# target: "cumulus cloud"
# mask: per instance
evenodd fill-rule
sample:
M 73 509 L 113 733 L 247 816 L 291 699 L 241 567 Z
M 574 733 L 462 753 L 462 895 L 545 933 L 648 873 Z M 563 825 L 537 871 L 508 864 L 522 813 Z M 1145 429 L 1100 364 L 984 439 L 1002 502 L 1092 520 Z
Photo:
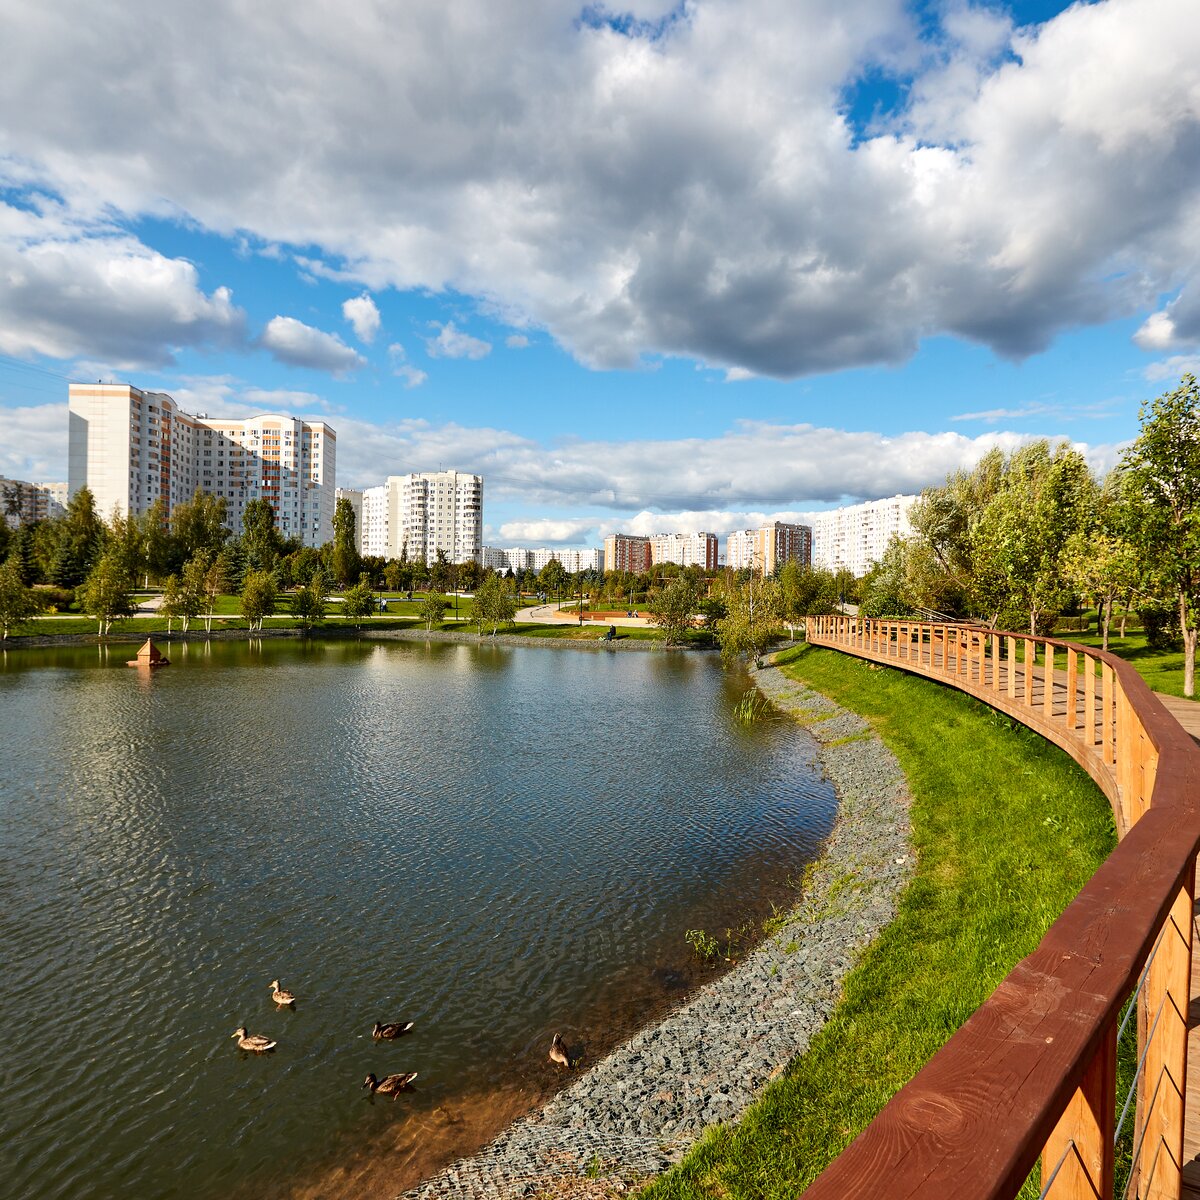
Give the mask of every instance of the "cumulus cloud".
M 526 335 L 520 334 L 513 334 L 506 337 L 505 344 L 509 349 L 521 349 L 528 348 L 530 341 Z
M 359 340 L 368 345 L 372 343 L 381 325 L 380 313 L 372 297 L 364 292 L 360 296 L 346 300 L 342 306 L 343 316 L 352 325 Z
M 316 329 L 294 318 L 277 315 L 269 321 L 258 342 L 279 362 L 289 365 L 330 372 L 336 376 L 341 376 L 364 364 L 365 360 L 336 335 Z
M 214 0 L 179 21 L 163 22 L 151 0 L 132 0 L 115 13 L 69 0 L 47 0 L 8 14 L 0 106 L 11 177 L 55 192 L 73 213 L 183 215 L 205 227 L 306 256 L 315 272 L 371 288 L 451 290 L 547 332 L 585 364 L 633 366 L 646 354 L 674 354 L 776 378 L 907 358 L 925 336 L 949 332 L 1019 357 L 1044 348 L 1060 330 L 1154 309 L 1161 295 L 1200 288 L 1200 30 L 1192 0 L 1097 0 L 1022 30 L 989 9 L 952 4 L 921 25 L 899 0 L 710 0 L 588 8 L 562 0 L 380 6 L 360 0 L 295 19 L 285 0 L 261 0 L 250 16 L 235 0 Z M 865 131 L 847 121 L 849 90 L 872 71 L 896 82 L 911 102 Z M 119 89 L 108 85 L 109 64 L 119 58 L 140 63 Z
M 64 221 L 60 214 L 37 214 L 0 204 L 0 352 L 19 357 L 42 355 L 63 359 L 82 357 L 98 360 L 117 370 L 168 366 L 182 347 L 220 347 L 241 344 L 245 336 L 245 313 L 233 303 L 229 288 L 219 287 L 208 295 L 199 287 L 197 268 L 186 260 L 166 257 L 131 236 L 115 233 L 105 227 Z
M 1200 353 L 1189 355 L 1173 355 L 1165 359 L 1150 363 L 1143 369 L 1143 376 L 1146 380 L 1154 382 L 1169 381 L 1178 382 L 1184 374 L 1200 375 Z
M 452 358 L 465 358 L 477 361 L 487 356 L 492 348 L 491 344 L 457 329 L 453 321 L 440 325 L 433 323 L 433 327 L 439 330 L 437 336 L 426 340 L 427 350 L 431 357 Z
M 594 537 L 598 526 L 594 519 L 541 519 L 505 522 L 500 526 L 499 537 L 505 543 L 532 545 L 562 545 L 581 542 Z
M 426 372 L 415 367 L 408 362 L 406 353 L 402 343 L 392 343 L 388 348 L 389 357 L 392 363 L 392 371 L 394 375 L 404 380 L 405 388 L 410 389 L 416 387 L 425 382 L 428 377 Z
M 0 409 L 6 435 L 0 439 L 0 476 L 32 482 L 66 481 L 66 448 L 68 432 L 68 406 L 65 402 L 33 406 L 22 406 Z

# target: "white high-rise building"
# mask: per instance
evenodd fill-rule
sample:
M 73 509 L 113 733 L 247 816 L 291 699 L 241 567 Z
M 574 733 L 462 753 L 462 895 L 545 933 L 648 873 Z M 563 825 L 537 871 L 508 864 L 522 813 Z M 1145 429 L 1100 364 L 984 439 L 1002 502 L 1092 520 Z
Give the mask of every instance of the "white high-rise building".
M 846 569 L 860 578 L 880 559 L 893 536 L 908 537 L 912 531 L 910 519 L 911 508 L 919 497 L 914 495 L 898 495 L 893 497 L 817 513 L 805 514 L 803 518 L 813 529 L 812 561 L 814 566 L 834 571 Z
M 169 514 L 177 504 L 190 500 L 197 489 L 226 500 L 226 526 L 240 534 L 245 505 L 260 498 L 271 502 L 280 532 L 314 548 L 331 539 L 336 485 L 336 432 L 323 422 L 308 422 L 292 417 L 268 413 L 242 420 L 186 414 L 166 393 L 146 392 L 130 385 L 72 384 L 69 390 L 68 491 L 72 496 L 85 485 L 92 491 L 98 512 L 105 518 L 115 510 L 136 517 L 160 499 Z
M 452 470 L 391 476 L 382 484 L 362 490 L 361 510 L 362 552 L 367 555 L 434 563 L 440 549 L 452 563 L 482 560 L 483 477 Z
M 703 532 L 693 533 L 675 533 L 650 535 L 651 564 L 672 563 L 684 566 L 697 565 L 707 571 L 717 570 L 719 541 L 716 534 Z
M 795 560 L 805 567 L 810 566 L 812 535 L 809 526 L 775 521 L 758 529 L 735 531 L 728 536 L 726 566 L 733 570 L 749 568 L 769 577 L 787 561 Z
M 516 547 L 506 549 L 483 547 L 483 565 L 498 570 L 503 569 L 540 571 L 552 560 L 558 560 L 570 574 L 575 574 L 584 571 L 603 571 L 604 551 L 598 548 L 544 548 L 532 549 Z

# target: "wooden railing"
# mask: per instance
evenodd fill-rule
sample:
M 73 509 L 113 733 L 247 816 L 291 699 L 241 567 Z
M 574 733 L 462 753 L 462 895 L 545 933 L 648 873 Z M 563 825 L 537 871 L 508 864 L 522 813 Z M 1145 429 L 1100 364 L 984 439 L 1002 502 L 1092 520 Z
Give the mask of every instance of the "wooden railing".
M 914 1197 L 1009 1200 L 1041 1161 L 1043 1193 L 1054 1200 L 1122 1196 L 1178 1198 L 1181 1190 L 1194 875 L 1200 835 L 1200 750 L 1128 664 L 1107 653 L 1073 644 L 969 626 L 834 617 L 808 618 L 807 641 L 936 679 L 977 697 L 1061 746 L 1091 775 L 1112 804 L 1120 844 L 1045 935 L 1037 949 L 1013 969 L 992 995 L 804 1193 L 809 1200 L 855 1197 Z M 1137 993 L 1138 1068 L 1135 1105 L 1115 1095 L 1118 1027 L 1122 1006 Z M 1130 1179 L 1114 1185 L 1114 1136 L 1118 1106 L 1126 1106 L 1134 1123 Z M 997 801 L 1003 804 L 1004 780 L 996 779 Z

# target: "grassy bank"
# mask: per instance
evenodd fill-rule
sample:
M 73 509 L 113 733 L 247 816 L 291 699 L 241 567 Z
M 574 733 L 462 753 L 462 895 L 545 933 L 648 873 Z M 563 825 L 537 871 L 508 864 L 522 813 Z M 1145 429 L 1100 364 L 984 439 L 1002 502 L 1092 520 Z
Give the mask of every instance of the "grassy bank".
M 910 781 L 917 873 L 896 915 L 848 978 L 842 1001 L 824 1030 L 737 1126 L 712 1128 L 678 1168 L 650 1184 L 644 1200 L 698 1200 L 702 1197 L 795 1197 L 986 998 L 1016 961 L 1027 954 L 1116 843 L 1111 815 L 1105 798 L 1065 754 L 968 697 L 921 679 L 817 648 L 801 647 L 781 655 L 784 671 L 868 719 L 896 756 Z

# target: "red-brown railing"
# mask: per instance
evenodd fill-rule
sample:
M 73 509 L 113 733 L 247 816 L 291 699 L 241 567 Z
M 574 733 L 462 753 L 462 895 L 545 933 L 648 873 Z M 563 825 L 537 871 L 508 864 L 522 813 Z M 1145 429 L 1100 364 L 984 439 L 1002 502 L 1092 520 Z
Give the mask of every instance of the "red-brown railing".
M 1123 1004 L 1137 993 L 1138 1070 L 1134 1124 L 1132 1172 L 1121 1194 L 1159 1200 L 1181 1194 L 1194 874 L 1200 835 L 1200 750 L 1130 666 L 1111 654 L 1069 643 L 968 626 L 832 617 L 808 618 L 807 641 L 924 675 L 968 692 L 1033 729 L 1071 754 L 1104 791 L 1113 808 L 1120 844 L 1046 934 L 1035 952 L 1019 963 L 979 1009 L 804 1194 L 810 1200 L 856 1197 L 926 1197 L 1009 1200 L 1041 1160 L 1044 1193 L 1056 1200 L 1113 1196 L 1118 1022 Z

